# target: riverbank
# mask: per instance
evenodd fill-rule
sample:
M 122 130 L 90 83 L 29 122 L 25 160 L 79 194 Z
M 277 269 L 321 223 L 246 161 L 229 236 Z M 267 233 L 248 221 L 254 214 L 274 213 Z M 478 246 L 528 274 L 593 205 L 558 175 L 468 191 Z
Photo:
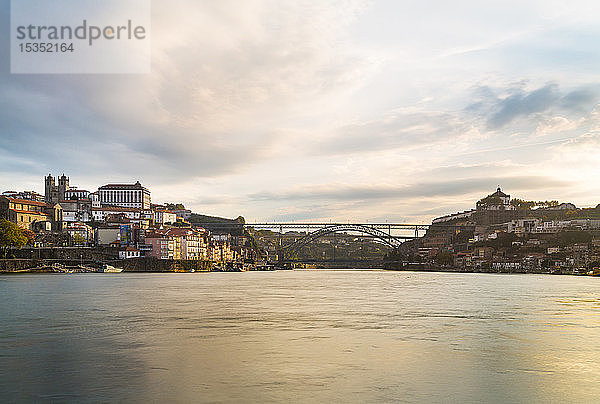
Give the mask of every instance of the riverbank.
M 470 273 L 514 274 L 535 274 L 558 275 L 572 275 L 591 276 L 584 267 L 581 272 L 576 268 L 534 268 L 530 269 L 516 268 L 499 269 L 491 268 L 459 268 L 447 266 L 439 266 L 422 264 L 420 263 L 416 264 L 394 263 L 388 262 L 383 265 L 383 269 L 387 270 L 396 271 L 434 272 Z
M 111 260 L 104 260 L 100 261 L 92 260 L 37 259 L 0 259 L 0 273 L 33 273 L 56 272 L 66 272 L 61 269 L 66 269 L 71 272 L 95 272 L 94 269 L 100 270 L 104 264 L 120 268 L 125 272 L 211 272 L 257 270 L 274 270 L 275 266 L 232 263 L 223 265 L 209 261 L 187 260 L 162 260 L 154 258 L 133 258 L 135 259 Z

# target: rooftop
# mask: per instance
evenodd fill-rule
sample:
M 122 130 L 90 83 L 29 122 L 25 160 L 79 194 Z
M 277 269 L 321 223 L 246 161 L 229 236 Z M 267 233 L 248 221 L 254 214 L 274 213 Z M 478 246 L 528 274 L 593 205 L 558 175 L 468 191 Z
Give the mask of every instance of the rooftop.
M 147 188 L 143 187 L 139 181 L 138 181 L 134 184 L 110 184 L 104 185 L 98 188 L 100 190 L 111 190 L 115 189 L 122 190 L 134 190 L 138 189 L 143 190 L 147 190 Z
M 496 197 L 510 197 L 510 195 L 504 194 L 499 186 L 496 191 L 492 194 L 489 196 Z
M 22 199 L 7 197 L 6 197 L 10 202 L 17 203 L 25 204 L 30 205 L 41 206 L 45 207 L 48 206 L 45 202 L 41 202 L 37 201 Z
M 42 212 L 32 211 L 21 210 L 11 209 L 13 211 L 17 213 L 34 215 L 38 215 L 47 216 L 47 214 Z

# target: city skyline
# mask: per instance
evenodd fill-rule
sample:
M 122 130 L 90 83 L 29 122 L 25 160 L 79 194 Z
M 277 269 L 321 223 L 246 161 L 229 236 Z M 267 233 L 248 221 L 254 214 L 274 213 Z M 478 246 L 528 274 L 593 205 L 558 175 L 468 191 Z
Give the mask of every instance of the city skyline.
M 598 204 L 597 166 L 600 86 L 596 83 L 598 5 L 581 2 L 538 2 L 437 4 L 434 12 L 429 2 L 339 1 L 282 4 L 268 1 L 203 3 L 153 1 L 151 75 L 95 75 L 93 81 L 79 75 L 10 75 L 8 35 L 5 29 L 0 47 L 2 57 L 1 92 L 0 190 L 35 190 L 43 194 L 43 175 L 67 173 L 78 186 L 92 190 L 105 183 L 139 181 L 152 190 L 153 201 L 182 202 L 195 212 L 232 217 L 242 215 L 252 221 L 333 220 L 427 222 L 436 216 L 472 208 L 475 201 L 500 186 L 515 197 L 534 200 L 557 199 L 584 207 Z M 10 26 L 9 1 L 2 0 L 1 16 L 4 26 Z

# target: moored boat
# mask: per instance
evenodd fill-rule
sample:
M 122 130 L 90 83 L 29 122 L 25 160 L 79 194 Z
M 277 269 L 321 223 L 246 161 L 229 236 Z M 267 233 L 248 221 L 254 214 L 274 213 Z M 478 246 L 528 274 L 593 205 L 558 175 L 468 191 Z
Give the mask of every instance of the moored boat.
M 106 264 L 104 264 L 102 268 L 102 269 L 99 270 L 99 272 L 106 273 L 119 273 L 123 271 L 123 268 L 119 268 Z

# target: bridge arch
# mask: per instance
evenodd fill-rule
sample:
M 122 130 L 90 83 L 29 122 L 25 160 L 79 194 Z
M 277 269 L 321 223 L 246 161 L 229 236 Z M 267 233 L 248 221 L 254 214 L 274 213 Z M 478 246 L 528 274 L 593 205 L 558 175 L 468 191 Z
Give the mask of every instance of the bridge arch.
M 398 237 L 392 236 L 376 228 L 367 225 L 345 224 L 336 224 L 323 227 L 317 230 L 313 231 L 293 242 L 282 247 L 283 253 L 290 253 L 296 251 L 300 248 L 326 235 L 340 232 L 349 231 L 357 232 L 370 235 L 377 239 L 389 247 L 396 248 L 400 246 L 401 242 Z M 413 237 L 402 237 L 405 239 L 410 239 Z

